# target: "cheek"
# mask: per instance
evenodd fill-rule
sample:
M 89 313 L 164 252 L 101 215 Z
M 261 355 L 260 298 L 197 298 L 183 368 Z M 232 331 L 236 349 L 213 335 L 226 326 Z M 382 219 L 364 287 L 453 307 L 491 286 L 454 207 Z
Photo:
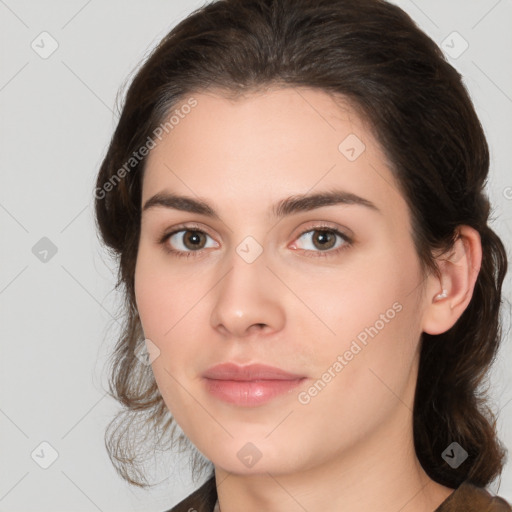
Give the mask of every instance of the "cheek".
M 189 287 L 174 275 L 152 255 L 146 256 L 145 250 L 141 248 L 138 258 L 134 278 L 136 302 L 145 338 L 149 339 L 158 349 L 158 355 L 152 362 L 152 371 L 161 394 L 168 409 L 178 421 L 186 422 L 187 418 L 182 419 L 180 411 L 186 410 L 187 396 L 183 394 L 183 386 L 191 376 L 187 375 L 191 368 L 187 362 L 192 360 L 193 347 L 192 338 L 189 331 L 185 340 L 183 327 L 187 324 L 187 320 L 193 311 L 192 297 L 195 291 L 193 281 Z
M 409 375 L 418 347 L 420 329 L 417 286 L 421 281 L 414 253 L 406 248 L 401 252 L 391 249 L 386 251 L 374 252 L 372 258 L 355 260 L 338 272 L 333 272 L 327 277 L 318 275 L 312 287 L 311 276 L 293 275 L 291 270 L 286 278 L 294 284 L 294 290 L 314 314 L 307 314 L 306 336 L 315 343 L 301 347 L 309 354 L 308 360 L 313 362 L 317 378 L 330 368 L 338 377 L 332 387 L 350 391 L 355 396 L 368 395 L 369 400 L 376 387 L 384 388 L 377 375 L 399 388 L 403 386 Z
M 182 389 L 179 384 L 195 378 L 201 366 L 201 354 L 204 354 L 205 324 L 207 320 L 206 301 L 204 297 L 208 287 L 203 280 L 186 271 L 176 271 L 165 259 L 151 251 L 140 249 L 135 272 L 135 296 L 144 336 L 157 346 L 160 354 L 152 363 L 153 373 L 169 408 L 174 404 L 169 403 L 169 399 L 174 403 L 187 397 L 181 397 Z
M 285 283 L 293 283 L 293 291 L 296 296 L 293 309 L 301 311 L 302 322 L 307 322 L 310 336 L 314 330 L 322 346 L 330 346 L 340 350 L 361 333 L 363 341 L 365 329 L 377 323 L 382 324 L 380 316 L 388 314 L 385 320 L 394 319 L 396 311 L 392 307 L 397 301 L 401 302 L 401 280 L 409 279 L 404 272 L 398 280 L 391 262 L 392 258 L 382 253 L 368 251 L 343 259 L 337 267 L 307 272 L 299 268 L 280 268 L 280 275 Z M 294 315 L 294 311 L 289 307 L 288 312 Z
M 155 342 L 161 342 L 170 337 L 175 326 L 187 317 L 204 293 L 201 281 L 192 275 L 188 275 L 187 271 L 176 271 L 165 258 L 155 250 L 150 250 L 141 246 L 138 256 L 134 279 L 136 302 L 145 335 L 150 339 L 154 338 Z
M 315 370 L 311 385 L 303 391 L 298 400 L 301 423 L 310 425 L 311 431 L 321 431 L 326 445 L 338 446 L 342 442 L 353 443 L 356 437 L 363 437 L 387 419 L 395 409 L 413 408 L 411 386 L 415 379 L 415 367 L 419 335 L 414 302 L 410 297 L 392 302 L 398 296 L 392 293 L 378 300 L 344 303 L 346 315 L 335 324 L 337 335 L 328 342 L 317 346 L 317 350 L 311 353 L 311 362 Z

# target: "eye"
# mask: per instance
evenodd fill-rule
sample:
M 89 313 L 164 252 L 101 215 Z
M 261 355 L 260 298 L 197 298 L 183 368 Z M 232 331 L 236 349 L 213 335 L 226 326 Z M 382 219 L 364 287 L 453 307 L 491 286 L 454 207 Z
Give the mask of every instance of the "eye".
M 196 229 L 188 229 L 181 229 L 165 235 L 161 241 L 169 252 L 176 254 L 178 256 L 189 256 L 191 252 L 198 252 L 204 249 L 219 246 L 206 232 Z
M 327 227 L 319 227 L 302 233 L 289 248 L 302 250 L 309 256 L 330 256 L 334 255 L 348 247 L 352 244 L 352 240 L 346 235 L 336 229 Z M 177 257 L 188 257 L 199 256 L 204 249 L 219 247 L 219 244 L 208 234 L 202 230 L 190 227 L 186 228 L 177 229 L 163 236 L 160 241 L 167 252 Z
M 301 249 L 307 251 L 320 252 L 337 253 L 342 250 L 351 245 L 352 241 L 350 238 L 337 230 L 332 228 L 324 228 L 323 227 L 309 230 L 301 234 L 292 245 L 291 248 L 296 249 Z M 319 256 L 327 256 L 327 254 L 316 254 Z

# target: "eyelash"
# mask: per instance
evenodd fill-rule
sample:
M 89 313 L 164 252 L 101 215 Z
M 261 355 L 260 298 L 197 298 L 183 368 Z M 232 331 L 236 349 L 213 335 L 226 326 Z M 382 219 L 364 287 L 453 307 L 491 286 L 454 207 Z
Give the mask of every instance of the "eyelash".
M 315 251 L 303 249 L 296 249 L 302 251 L 304 256 L 309 257 L 332 257 L 337 255 L 353 245 L 353 240 L 345 234 L 332 227 L 324 225 L 318 225 L 301 232 L 296 238 L 296 240 L 300 239 L 304 234 L 317 231 L 324 231 L 335 234 L 344 241 L 343 245 L 333 250 L 319 251 Z M 213 238 L 205 231 L 197 226 L 190 225 L 186 226 L 179 226 L 172 231 L 163 235 L 159 240 L 159 244 L 162 245 L 165 251 L 175 257 L 182 258 L 199 257 L 204 251 L 204 249 L 196 251 L 181 251 L 170 248 L 167 242 L 171 237 L 177 233 L 191 231 L 198 232 Z

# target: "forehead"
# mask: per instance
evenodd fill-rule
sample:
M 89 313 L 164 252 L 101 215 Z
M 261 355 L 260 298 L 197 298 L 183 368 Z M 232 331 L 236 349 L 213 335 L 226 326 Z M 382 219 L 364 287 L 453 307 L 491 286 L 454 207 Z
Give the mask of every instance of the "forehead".
M 259 207 L 261 202 L 286 196 L 333 188 L 343 188 L 350 192 L 367 197 L 382 207 L 407 208 L 384 156 L 368 125 L 343 98 L 332 96 L 321 90 L 292 87 L 285 87 L 247 94 L 236 98 L 228 98 L 219 91 L 203 92 L 189 95 L 176 105 L 168 117 L 167 129 L 150 153 L 146 165 L 143 186 L 143 202 L 152 195 L 164 190 L 190 195 L 194 195 Z

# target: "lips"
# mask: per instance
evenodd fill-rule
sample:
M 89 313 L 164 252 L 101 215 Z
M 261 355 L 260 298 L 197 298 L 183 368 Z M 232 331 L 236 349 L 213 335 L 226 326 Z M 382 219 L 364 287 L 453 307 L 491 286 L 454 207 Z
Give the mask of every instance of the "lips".
M 284 393 L 288 393 L 306 378 L 302 375 L 287 372 L 279 368 L 260 364 L 254 364 L 246 366 L 240 366 L 233 363 L 225 363 L 209 368 L 203 375 L 207 391 L 216 398 L 231 404 L 247 407 L 261 405 Z
M 224 363 L 211 368 L 204 373 L 203 377 L 212 379 L 223 380 L 249 381 L 260 380 L 295 380 L 304 376 L 287 372 L 278 368 L 260 364 L 254 364 L 246 366 L 240 366 L 233 363 Z

